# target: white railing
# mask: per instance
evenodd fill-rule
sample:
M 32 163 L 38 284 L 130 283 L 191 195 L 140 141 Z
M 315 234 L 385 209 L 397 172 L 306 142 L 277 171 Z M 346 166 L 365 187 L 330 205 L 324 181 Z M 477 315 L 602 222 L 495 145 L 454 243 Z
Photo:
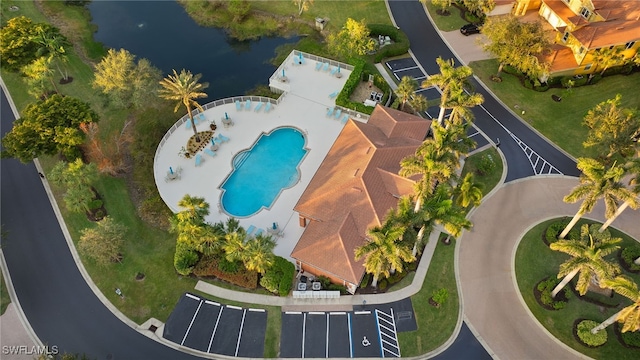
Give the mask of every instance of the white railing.
M 293 298 L 296 299 L 336 299 L 340 297 L 340 291 L 293 291 Z

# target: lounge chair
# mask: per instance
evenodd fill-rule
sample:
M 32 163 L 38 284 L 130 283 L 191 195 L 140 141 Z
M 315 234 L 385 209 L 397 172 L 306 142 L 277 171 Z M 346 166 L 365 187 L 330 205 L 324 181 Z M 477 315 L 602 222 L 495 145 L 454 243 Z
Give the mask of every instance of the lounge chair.
M 327 117 L 329 117 L 333 116 L 334 110 L 334 108 L 328 108 L 327 111 Z
M 212 157 L 215 157 L 216 156 L 216 152 L 215 152 L 208 148 L 204 149 L 204 152 L 208 155 Z
M 201 154 L 196 154 L 195 159 L 195 164 L 196 166 L 200 166 L 203 160 L 202 161 L 202 157 Z
M 349 117 L 349 115 L 348 114 L 344 114 L 343 119 L 342 117 L 341 123 L 344 124 L 348 121 Z
M 333 67 L 330 73 L 332 75 L 336 75 L 334 74 L 338 71 L 338 67 Z
M 268 112 L 271 110 L 272 104 L 271 102 L 268 102 L 265 107 L 265 110 L 263 111 Z
M 323 71 L 328 71 L 329 69 L 329 64 L 327 61 L 325 64 L 324 62 Z
M 265 231 L 261 228 L 257 230 L 255 234 L 256 237 L 262 235 L 264 232 Z
M 263 103 L 264 102 L 259 102 L 256 106 L 254 110 L 256 112 L 260 111 L 261 107 L 262 109 Z
M 253 225 L 251 225 L 247 228 L 246 232 L 247 236 L 251 236 L 254 232 L 256 229 L 257 228 Z
M 339 91 L 334 91 L 333 93 L 329 94 L 329 98 L 332 99 L 336 97 L 339 93 Z
M 335 112 L 335 119 L 339 119 L 342 112 L 342 109 L 338 108 Z
M 200 113 L 199 115 L 198 113 L 198 117 L 199 121 L 203 123 L 206 122 L 207 119 L 206 118 L 203 113 Z
M 221 134 L 218 135 L 220 140 L 223 142 L 228 142 L 230 139 L 227 137 Z
M 318 61 L 316 63 L 315 70 L 318 71 L 322 68 L 323 64 L 322 62 Z
M 185 121 L 185 126 L 187 130 L 191 129 L 192 126 L 191 121 L 188 117 L 186 123 Z
M 237 111 L 241 111 L 243 106 L 241 102 L 238 100 L 236 100 L 235 103 Z
M 251 108 L 251 100 L 247 99 L 249 100 L 246 100 L 245 104 L 245 108 L 246 110 L 250 110 Z

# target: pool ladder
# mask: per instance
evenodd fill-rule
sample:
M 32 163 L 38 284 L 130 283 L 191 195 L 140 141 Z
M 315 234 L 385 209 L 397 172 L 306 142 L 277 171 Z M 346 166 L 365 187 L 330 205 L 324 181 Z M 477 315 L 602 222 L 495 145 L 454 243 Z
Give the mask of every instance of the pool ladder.
M 247 150 L 240 152 L 236 157 L 236 158 L 234 162 L 234 166 L 236 169 L 242 166 L 242 165 L 246 160 L 249 157 L 250 153 L 248 150 Z

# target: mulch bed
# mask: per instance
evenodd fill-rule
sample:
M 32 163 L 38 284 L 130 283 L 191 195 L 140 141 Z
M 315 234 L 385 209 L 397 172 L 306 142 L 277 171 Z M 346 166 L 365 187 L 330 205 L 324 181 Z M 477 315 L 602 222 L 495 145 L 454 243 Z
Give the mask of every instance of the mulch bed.
M 190 137 L 188 141 L 186 149 L 188 153 L 194 155 L 198 152 L 204 149 L 207 145 L 209 145 L 215 131 L 206 130 L 208 131 L 201 131 L 197 133 L 200 139 L 200 142 L 196 141 L 196 136 L 195 134 Z

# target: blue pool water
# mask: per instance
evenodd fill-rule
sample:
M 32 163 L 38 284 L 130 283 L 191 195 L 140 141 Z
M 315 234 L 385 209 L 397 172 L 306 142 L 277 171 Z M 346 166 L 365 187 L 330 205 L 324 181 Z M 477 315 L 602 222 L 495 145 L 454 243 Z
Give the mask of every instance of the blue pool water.
M 223 191 L 221 202 L 222 206 L 227 213 L 236 217 L 246 217 L 254 214 L 265 208 L 270 208 L 280 192 L 295 185 L 299 178 L 298 166 L 308 151 L 304 148 L 306 141 L 303 134 L 298 130 L 293 128 L 279 128 L 268 134 L 263 134 L 250 149 L 242 151 L 235 155 L 233 161 L 233 170 L 221 187 Z

